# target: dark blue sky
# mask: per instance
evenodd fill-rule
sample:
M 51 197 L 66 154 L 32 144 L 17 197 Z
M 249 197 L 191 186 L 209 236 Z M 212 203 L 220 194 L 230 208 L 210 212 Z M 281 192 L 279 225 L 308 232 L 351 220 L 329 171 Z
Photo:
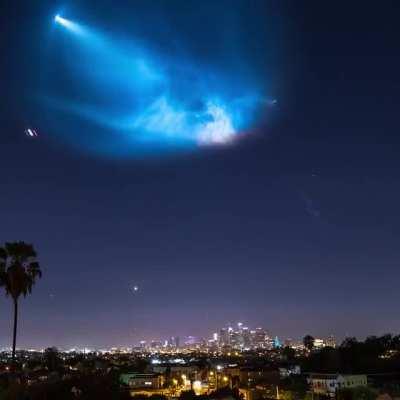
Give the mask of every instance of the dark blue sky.
M 63 4 L 29 1 L 6 5 L 1 15 L 2 61 L 2 93 L 0 145 L 0 241 L 24 240 L 35 244 L 45 273 L 28 300 L 22 303 L 20 345 L 129 345 L 143 338 L 209 334 L 225 324 L 239 320 L 253 326 L 262 326 L 281 337 L 301 337 L 308 332 L 317 336 L 333 333 L 339 337 L 400 331 L 398 316 L 400 167 L 399 149 L 400 66 L 398 12 L 395 1 L 378 4 L 308 1 L 175 1 L 133 2 L 75 2 L 64 5 L 81 18 L 100 25 L 110 33 L 134 34 L 130 18 L 143 21 L 138 33 L 167 52 L 182 46 L 191 58 L 232 74 L 251 69 L 255 82 L 279 103 L 252 134 L 232 146 L 140 160 L 134 158 L 103 158 L 72 146 L 60 138 L 38 109 L 36 95 L 55 80 L 45 72 L 62 71 L 47 46 L 51 39 L 51 17 Z M 11 342 L 11 301 L 0 298 L 0 345 Z M 34 141 L 26 137 L 23 131 L 31 122 L 41 135 Z M 73 120 L 75 135 L 88 135 L 87 127 Z M 56 76 L 55 89 L 63 91 L 63 75 Z M 139 285 L 139 292 L 133 296 L 129 285 Z M 165 31 L 178 41 L 174 48 Z M 246 60 L 242 65 L 231 65 L 236 60 Z

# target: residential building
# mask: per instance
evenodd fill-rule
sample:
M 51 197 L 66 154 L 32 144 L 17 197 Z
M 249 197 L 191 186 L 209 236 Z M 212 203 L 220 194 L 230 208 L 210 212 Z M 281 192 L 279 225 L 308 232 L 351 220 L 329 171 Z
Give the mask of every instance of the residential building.
M 363 386 L 367 386 L 367 375 L 357 375 L 335 374 L 311 374 L 308 379 L 311 387 L 312 392 L 316 394 L 326 395 L 334 397 L 337 391 L 341 389 L 348 388 L 353 388 Z

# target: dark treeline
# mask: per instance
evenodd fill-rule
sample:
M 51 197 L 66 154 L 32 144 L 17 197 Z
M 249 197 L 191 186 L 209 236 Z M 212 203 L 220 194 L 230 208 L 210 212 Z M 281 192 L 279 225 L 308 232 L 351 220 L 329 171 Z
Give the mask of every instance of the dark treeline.
M 368 336 L 365 341 L 359 341 L 355 338 L 346 338 L 338 348 L 326 347 L 318 351 L 311 351 L 308 357 L 302 359 L 302 371 L 304 372 L 336 373 L 336 372 L 353 374 L 354 373 L 362 373 L 371 374 L 400 372 L 400 335 L 394 336 L 390 334 L 380 336 Z

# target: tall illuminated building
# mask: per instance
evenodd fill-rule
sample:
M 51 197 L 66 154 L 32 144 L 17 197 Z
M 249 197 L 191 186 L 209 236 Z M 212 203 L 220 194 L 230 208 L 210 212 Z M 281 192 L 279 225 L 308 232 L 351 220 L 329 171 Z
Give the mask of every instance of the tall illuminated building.
M 282 346 L 280 341 L 277 335 L 274 340 L 274 348 L 280 348 Z
M 266 340 L 267 338 L 267 334 L 263 328 L 259 327 L 255 329 L 254 336 L 254 347 L 259 349 L 263 348 L 267 348 L 267 344 Z
M 176 337 L 171 337 L 168 342 L 168 346 L 172 348 L 179 348 L 180 341 L 178 336 L 174 336 Z
M 242 331 L 241 336 L 242 347 L 246 349 L 250 349 L 251 347 L 251 337 L 250 332 L 248 327 L 243 327 Z
M 230 337 L 228 329 L 224 328 L 220 329 L 219 342 L 220 347 L 223 347 L 230 346 Z
M 330 335 L 325 341 L 326 346 L 327 346 L 335 348 L 336 347 L 336 343 L 335 339 L 333 335 Z

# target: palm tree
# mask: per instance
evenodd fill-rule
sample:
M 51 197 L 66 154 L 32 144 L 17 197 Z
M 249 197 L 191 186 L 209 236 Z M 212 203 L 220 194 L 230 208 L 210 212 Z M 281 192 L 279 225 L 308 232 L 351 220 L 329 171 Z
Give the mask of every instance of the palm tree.
M 41 273 L 40 266 L 36 258 L 37 254 L 32 245 L 22 242 L 14 242 L 12 243 L 6 243 L 4 247 L 0 249 L 0 285 L 4 286 L 7 294 L 12 298 L 14 307 L 13 341 L 12 354 L 12 360 L 15 361 L 15 355 L 18 317 L 18 301 L 21 295 L 25 296 L 30 294 L 37 278 L 41 278 Z
M 6 260 L 6 253 L 4 249 L 0 247 L 0 287 L 6 286 L 5 285 L 5 278 Z

